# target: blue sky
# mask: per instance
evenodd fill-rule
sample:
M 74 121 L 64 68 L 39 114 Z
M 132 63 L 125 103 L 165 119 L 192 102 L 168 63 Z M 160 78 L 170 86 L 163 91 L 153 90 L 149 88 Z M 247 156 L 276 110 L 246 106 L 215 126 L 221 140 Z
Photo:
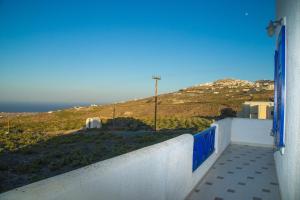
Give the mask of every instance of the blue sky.
M 154 83 L 151 79 L 152 74 L 159 74 L 162 78 L 159 84 L 160 93 L 172 91 L 185 87 L 200 83 L 227 77 L 252 80 L 273 78 L 273 53 L 274 41 L 266 36 L 265 28 L 274 15 L 274 0 L 253 0 L 249 1 L 239 0 L 192 1 L 186 0 L 178 1 L 174 0 L 170 1 L 157 0 L 145 1 L 73 1 L 37 1 L 21 1 L 0 0 L 0 102 L 110 102 L 148 96 L 152 96 Z

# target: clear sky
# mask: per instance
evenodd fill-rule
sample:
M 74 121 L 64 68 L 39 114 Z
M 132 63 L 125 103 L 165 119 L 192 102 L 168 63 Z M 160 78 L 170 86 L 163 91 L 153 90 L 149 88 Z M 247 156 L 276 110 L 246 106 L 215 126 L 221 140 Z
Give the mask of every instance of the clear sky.
M 110 102 L 149 96 L 153 94 L 154 81 L 150 79 L 153 74 L 160 74 L 162 79 L 159 83 L 160 93 L 172 91 L 196 84 L 227 77 L 252 80 L 273 78 L 273 54 L 274 40 L 267 37 L 265 28 L 270 20 L 274 18 L 274 0 L 199 0 L 195 1 L 185 0 L 179 1 L 173 0 L 169 1 L 159 0 L 116 1 L 112 0 L 102 1 L 50 0 L 22 1 L 0 0 L 0 102 L 105 102 Z

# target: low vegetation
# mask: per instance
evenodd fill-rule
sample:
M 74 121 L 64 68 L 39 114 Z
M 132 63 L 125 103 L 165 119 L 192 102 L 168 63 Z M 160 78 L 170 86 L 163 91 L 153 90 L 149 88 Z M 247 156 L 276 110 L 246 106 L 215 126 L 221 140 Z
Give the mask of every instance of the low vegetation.
M 122 154 L 156 143 L 161 142 L 184 133 L 194 133 L 208 127 L 212 121 L 194 116 L 193 118 L 164 118 L 158 120 L 159 132 L 152 131 L 153 120 L 147 118 L 139 120 L 131 118 L 117 118 L 113 124 L 111 120 L 106 120 L 101 130 L 77 130 L 73 132 L 65 132 L 60 127 L 69 127 L 72 129 L 82 127 L 82 121 L 74 126 L 64 125 L 54 126 L 48 127 L 44 124 L 37 127 L 31 125 L 23 122 L 12 127 L 9 135 L 6 129 L 2 127 L 0 131 L 0 191 L 4 191 L 65 172 L 90 164 Z M 55 134 L 51 132 L 55 130 L 60 130 Z M 42 132 L 49 129 L 50 133 Z

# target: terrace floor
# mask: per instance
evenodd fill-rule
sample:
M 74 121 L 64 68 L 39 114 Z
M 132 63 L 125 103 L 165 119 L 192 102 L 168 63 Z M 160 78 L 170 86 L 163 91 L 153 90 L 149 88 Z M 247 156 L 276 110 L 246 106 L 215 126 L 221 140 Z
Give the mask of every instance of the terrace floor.
M 279 187 L 275 167 L 272 148 L 248 146 L 249 145 L 232 145 L 227 148 L 206 175 L 199 183 L 191 194 L 187 198 L 187 200 L 263 200 L 279 200 L 280 198 Z

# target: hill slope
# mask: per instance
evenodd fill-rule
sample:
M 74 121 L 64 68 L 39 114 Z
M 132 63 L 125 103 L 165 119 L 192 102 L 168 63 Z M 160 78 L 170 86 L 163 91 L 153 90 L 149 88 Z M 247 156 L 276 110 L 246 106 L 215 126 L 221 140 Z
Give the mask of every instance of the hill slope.
M 243 102 L 248 101 L 268 101 L 273 100 L 273 90 L 274 86 L 272 81 L 266 80 L 262 80 L 254 82 L 230 79 L 218 80 L 212 83 L 206 83 L 179 90 L 176 92 L 159 95 L 158 100 L 158 119 L 162 120 L 166 118 L 188 118 L 199 117 L 212 119 L 220 115 L 223 109 L 229 108 L 235 111 L 239 111 Z M 115 106 L 115 118 L 122 118 L 126 117 L 141 120 L 151 127 L 154 108 L 154 98 L 151 97 L 142 99 L 129 101 L 121 103 L 97 106 L 82 107 L 72 108 L 60 111 L 56 111 L 52 113 L 40 113 L 35 115 L 11 117 L 11 128 L 17 132 L 29 131 L 50 132 L 78 129 L 84 126 L 86 118 L 98 116 L 105 121 L 113 118 L 113 111 Z M 0 118 L 0 130 L 7 126 L 7 118 Z
M 197 116 L 212 117 L 219 116 L 222 109 L 227 108 L 231 108 L 235 111 L 239 110 L 242 103 L 246 101 L 268 101 L 273 100 L 273 90 L 274 86 L 272 81 L 264 80 L 253 82 L 230 79 L 225 79 L 223 80 L 219 80 L 212 83 L 206 83 L 187 88 L 171 93 L 159 95 L 158 99 L 159 107 L 159 116 L 164 117 L 172 116 L 181 117 L 188 117 Z M 154 101 L 153 97 L 143 99 L 134 101 L 130 101 L 116 105 L 116 109 L 118 116 L 147 117 L 153 116 L 153 107 Z M 113 107 L 108 105 L 100 108 L 102 114 L 109 116 Z

